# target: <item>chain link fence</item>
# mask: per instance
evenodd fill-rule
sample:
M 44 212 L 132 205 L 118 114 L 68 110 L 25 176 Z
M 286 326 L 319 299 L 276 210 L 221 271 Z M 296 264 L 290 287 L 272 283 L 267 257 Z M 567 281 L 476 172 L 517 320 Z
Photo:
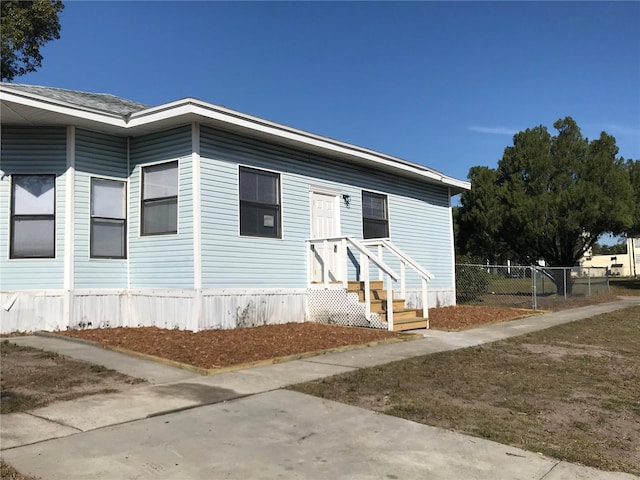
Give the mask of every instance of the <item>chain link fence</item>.
M 456 264 L 456 298 L 458 304 L 476 304 L 535 309 L 548 309 L 555 303 L 568 300 L 572 297 L 592 295 L 609 292 L 609 271 L 605 268 L 557 267 Z

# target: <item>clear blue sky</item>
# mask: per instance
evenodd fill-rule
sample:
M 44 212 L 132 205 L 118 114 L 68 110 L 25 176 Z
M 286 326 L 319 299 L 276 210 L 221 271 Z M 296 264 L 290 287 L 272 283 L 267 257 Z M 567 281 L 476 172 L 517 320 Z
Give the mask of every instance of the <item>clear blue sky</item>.
M 114 94 L 154 106 L 189 96 L 288 125 L 370 148 L 428 166 L 464 180 L 471 165 L 496 166 L 514 132 L 541 124 L 553 131 L 552 122 L 569 114 L 579 123 L 584 135 L 594 139 L 603 129 L 617 138 L 621 157 L 640 159 L 640 2 L 497 3 L 427 2 L 226 3 L 222 2 L 67 2 L 61 18 L 61 39 L 45 45 L 43 66 L 38 72 L 15 78 L 15 82 Z

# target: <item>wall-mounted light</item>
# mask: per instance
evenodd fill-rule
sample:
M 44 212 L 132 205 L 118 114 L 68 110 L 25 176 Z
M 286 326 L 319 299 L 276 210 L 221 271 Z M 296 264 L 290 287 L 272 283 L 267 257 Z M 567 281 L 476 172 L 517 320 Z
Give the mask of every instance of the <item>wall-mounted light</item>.
M 343 194 L 342 196 L 345 206 L 348 207 L 350 206 L 351 199 L 350 195 L 346 194 Z

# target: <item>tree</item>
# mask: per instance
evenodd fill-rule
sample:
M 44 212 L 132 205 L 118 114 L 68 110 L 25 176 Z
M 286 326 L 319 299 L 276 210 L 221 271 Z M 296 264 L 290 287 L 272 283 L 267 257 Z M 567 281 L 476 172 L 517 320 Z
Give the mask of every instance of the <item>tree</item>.
M 626 165 L 630 176 L 630 180 L 635 197 L 634 203 L 636 208 L 635 208 L 633 224 L 626 232 L 628 237 L 640 237 L 640 160 L 632 161 L 634 160 L 628 160 Z
M 454 230 L 457 255 L 471 258 L 480 263 L 487 261 L 495 264 L 508 259 L 513 260 L 519 260 L 517 255 L 500 239 L 499 232 L 502 211 L 498 195 L 497 172 L 487 167 L 477 166 L 470 169 L 468 176 L 472 184 L 472 189 L 462 194 L 461 205 L 454 210 Z
M 39 0 L 33 1 L 11 0 L 0 0 L 1 35 L 1 79 L 11 81 L 15 77 L 34 71 L 42 65 L 41 47 L 51 40 L 60 38 L 60 33 L 59 13 L 63 10 L 64 6 L 61 0 Z
M 592 247 L 592 255 L 612 255 L 627 254 L 627 245 L 625 240 L 625 242 L 612 245 L 601 245 L 597 242 L 594 243 Z
M 513 146 L 507 146 L 496 170 L 480 167 L 471 168 L 470 175 L 472 190 L 462 195 L 459 230 L 471 232 L 466 245 L 489 244 L 487 237 L 498 249 L 502 245 L 522 259 L 528 259 L 532 263 L 541 259 L 549 266 L 573 266 L 603 233 L 621 234 L 631 228 L 636 208 L 628 169 L 623 159 L 616 158 L 618 151 L 614 137 L 602 132 L 599 138 L 591 141 L 583 137 L 577 124 L 570 116 L 553 123 L 558 135 L 552 136 L 543 125 L 517 133 L 513 139 Z M 571 287 L 570 279 L 550 272 L 556 285 Z

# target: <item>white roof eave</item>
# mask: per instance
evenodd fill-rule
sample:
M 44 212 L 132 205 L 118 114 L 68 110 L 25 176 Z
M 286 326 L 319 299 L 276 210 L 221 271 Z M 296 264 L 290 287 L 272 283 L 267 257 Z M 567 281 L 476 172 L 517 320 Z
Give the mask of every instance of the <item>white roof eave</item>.
M 125 117 L 50 99 L 36 94 L 15 91 L 3 85 L 1 89 L 1 100 L 48 111 L 87 122 L 93 122 L 132 134 L 152 131 L 154 124 L 180 124 L 186 121 L 195 121 L 199 118 L 222 124 L 233 126 L 238 130 L 259 133 L 263 136 L 278 138 L 283 141 L 309 147 L 356 159 L 383 167 L 387 170 L 393 170 L 421 177 L 429 183 L 435 183 L 452 188 L 452 195 L 470 189 L 470 183 L 444 175 L 422 166 L 370 150 L 265 120 L 191 98 L 184 99 L 139 111 Z

